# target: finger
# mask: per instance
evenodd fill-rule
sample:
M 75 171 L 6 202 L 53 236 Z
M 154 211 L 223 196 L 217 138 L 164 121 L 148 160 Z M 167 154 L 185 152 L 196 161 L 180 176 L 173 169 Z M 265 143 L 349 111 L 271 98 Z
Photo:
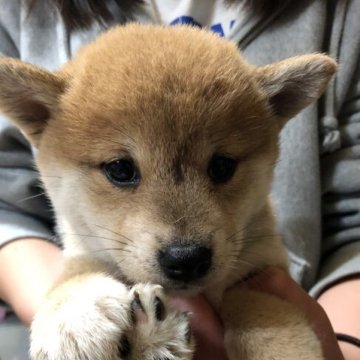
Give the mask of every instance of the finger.
M 224 347 L 223 331 L 223 327 L 218 316 L 203 296 L 191 297 L 193 298 L 177 297 L 171 299 L 171 303 L 177 310 L 189 312 L 190 325 L 196 340 L 196 351 L 195 360 L 224 360 L 226 359 Z

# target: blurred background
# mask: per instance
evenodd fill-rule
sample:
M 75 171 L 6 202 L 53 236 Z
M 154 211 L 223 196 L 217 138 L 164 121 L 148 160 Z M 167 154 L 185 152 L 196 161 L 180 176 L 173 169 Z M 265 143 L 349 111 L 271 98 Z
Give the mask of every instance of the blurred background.
M 2 312 L 2 316 L 0 318 L 0 360 L 28 360 L 29 358 L 27 354 L 28 352 L 28 343 L 29 345 L 28 336 L 29 332 L 27 328 L 23 325 L 20 322 L 13 314 L 5 314 L 5 310 L 0 310 Z

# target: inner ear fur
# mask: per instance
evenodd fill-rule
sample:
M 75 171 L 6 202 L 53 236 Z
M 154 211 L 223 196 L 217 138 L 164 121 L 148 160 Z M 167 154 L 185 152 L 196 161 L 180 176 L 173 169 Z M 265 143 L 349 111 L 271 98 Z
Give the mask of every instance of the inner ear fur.
M 65 91 L 66 85 L 65 79 L 59 74 L 55 74 L 45 70 L 18 60 L 9 58 L 2 58 L 0 61 L 0 112 L 7 116 L 19 127 L 30 142 L 36 146 L 48 121 L 57 107 L 60 95 Z
M 333 59 L 328 56 L 320 54 L 309 54 L 311 55 L 296 56 L 283 61 L 262 67 L 257 69 L 258 80 L 268 96 L 270 104 L 275 115 L 282 120 L 283 124 L 313 102 L 317 100 L 323 93 L 337 69 L 337 64 Z

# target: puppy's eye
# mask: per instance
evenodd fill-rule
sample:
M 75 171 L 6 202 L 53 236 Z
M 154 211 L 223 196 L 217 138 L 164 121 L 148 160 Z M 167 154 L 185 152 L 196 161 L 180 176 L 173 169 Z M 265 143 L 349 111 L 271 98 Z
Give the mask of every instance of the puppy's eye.
M 214 183 L 223 183 L 229 181 L 235 173 L 237 162 L 235 159 L 225 156 L 218 155 L 213 157 L 210 161 L 208 168 L 208 175 Z
M 135 186 L 139 184 L 140 180 L 140 173 L 131 159 L 120 159 L 111 162 L 104 165 L 103 169 L 108 179 L 114 184 L 118 186 Z

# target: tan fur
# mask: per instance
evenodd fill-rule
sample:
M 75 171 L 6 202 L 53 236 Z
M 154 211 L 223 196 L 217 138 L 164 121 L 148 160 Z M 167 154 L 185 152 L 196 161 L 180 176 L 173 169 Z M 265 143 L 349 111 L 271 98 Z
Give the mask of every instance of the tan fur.
M 289 303 L 269 295 L 252 291 L 235 288 L 226 293 L 223 300 L 222 313 L 222 317 L 227 331 L 225 335 L 225 345 L 228 350 L 229 359 L 259 359 L 263 360 L 284 359 L 323 359 L 322 352 L 319 342 L 310 328 L 310 324 L 305 320 L 303 315 Z
M 135 285 L 139 283 L 161 284 L 168 293 L 180 291 L 173 282 L 162 276 L 156 261 L 156 252 L 176 239 L 209 246 L 213 249 L 213 267 L 205 278 L 180 290 L 184 293 L 204 292 L 223 316 L 226 328 L 226 343 L 230 359 L 322 359 L 320 346 L 306 320 L 292 307 L 266 295 L 233 290 L 223 299 L 224 290 L 251 273 L 269 264 L 287 267 L 285 251 L 274 231 L 274 221 L 268 197 L 275 163 L 278 157 L 278 138 L 280 130 L 287 120 L 319 97 L 337 68 L 335 62 L 326 56 L 318 54 L 300 56 L 261 68 L 256 68 L 243 60 L 236 46 L 204 31 L 186 27 L 165 28 L 153 26 L 130 25 L 113 29 L 82 50 L 74 60 L 54 74 L 20 62 L 5 59 L 0 61 L 0 107 L 39 149 L 37 162 L 44 183 L 55 209 L 59 231 L 65 242 L 65 253 L 70 259 L 66 272 L 35 319 L 32 329 L 32 357 L 38 359 L 86 358 L 91 359 L 120 359 L 114 348 L 121 334 L 129 334 L 134 349 L 128 358 L 149 360 L 154 358 L 191 359 L 192 346 L 185 337 L 186 318 L 167 307 L 168 315 L 163 322 L 150 321 L 152 302 L 159 292 L 157 285 Z M 141 185 L 132 189 L 119 188 L 109 182 L 102 171 L 102 164 L 126 156 L 131 157 L 141 172 Z M 207 175 L 208 162 L 215 153 L 230 155 L 239 160 L 234 177 L 228 183 L 213 185 Z M 143 299 L 143 307 L 137 319 L 147 319 L 141 328 L 129 323 L 129 304 L 135 296 Z M 74 317 L 94 319 L 71 331 L 67 331 Z M 55 336 L 56 349 L 41 337 L 47 331 Z M 135 287 L 129 292 L 120 282 Z M 150 343 L 144 336 L 144 332 L 152 335 Z

